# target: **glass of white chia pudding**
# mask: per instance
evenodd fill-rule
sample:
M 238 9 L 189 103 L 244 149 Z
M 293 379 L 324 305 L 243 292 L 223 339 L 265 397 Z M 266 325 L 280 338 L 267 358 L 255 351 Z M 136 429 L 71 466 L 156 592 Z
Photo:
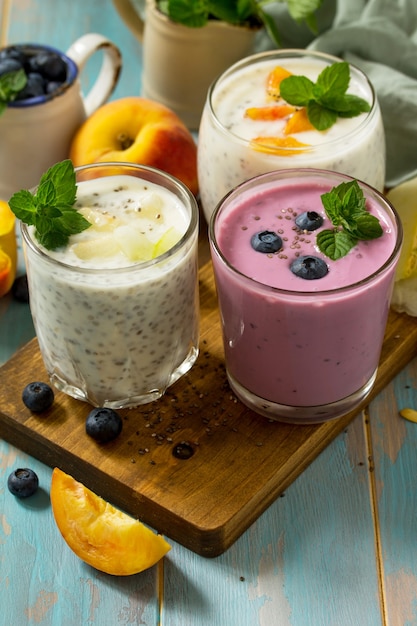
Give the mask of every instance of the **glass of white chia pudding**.
M 294 49 L 282 50 L 254 54 L 233 65 L 214 82 L 209 90 L 199 129 L 198 156 L 198 171 L 201 200 L 205 216 L 208 222 L 217 204 L 228 192 L 239 184 L 257 175 L 275 170 L 312 167 L 344 173 L 364 182 L 379 190 L 383 191 L 385 176 L 385 138 L 382 117 L 374 89 L 362 71 L 336 57 L 318 52 Z M 291 103 L 284 99 L 282 81 L 290 76 L 303 79 L 300 88 L 293 90 Z M 352 103 L 352 96 L 359 98 L 369 106 L 355 111 L 356 103 Z M 319 128 L 310 123 L 310 110 L 316 118 Z M 326 128 L 322 114 L 327 122 L 330 116 L 334 118 L 331 125 Z M 308 117 L 305 99 L 310 100 Z M 311 94 L 305 91 L 311 88 Z
M 105 163 L 76 168 L 77 196 L 75 207 L 93 225 L 82 232 L 71 236 L 68 245 L 51 251 L 44 248 L 36 239 L 33 226 L 21 224 L 30 293 L 30 305 L 42 356 L 52 383 L 67 394 L 95 405 L 115 408 L 132 407 L 152 401 L 162 396 L 168 387 L 191 368 L 198 354 L 199 316 L 197 247 L 198 243 L 198 208 L 194 197 L 180 181 L 156 169 L 124 163 Z

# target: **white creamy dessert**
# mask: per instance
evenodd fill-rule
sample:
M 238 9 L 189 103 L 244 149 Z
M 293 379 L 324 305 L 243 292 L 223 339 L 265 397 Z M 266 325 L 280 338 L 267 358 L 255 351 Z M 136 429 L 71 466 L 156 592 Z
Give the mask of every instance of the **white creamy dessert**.
M 23 227 L 32 313 L 41 350 L 49 375 L 56 386 L 75 397 L 86 400 L 97 406 L 135 406 L 161 396 L 166 388 L 190 368 L 197 357 L 199 324 L 197 266 L 197 219 L 177 195 L 165 188 L 132 176 L 112 176 L 78 183 L 76 208 L 94 225 L 76 235 L 72 235 L 66 249 L 36 251 L 37 243 L 31 226 L 28 231 L 35 244 L 29 243 Z
M 198 149 L 198 169 L 200 192 L 204 211 L 207 221 L 222 197 L 241 182 L 259 174 L 278 169 L 308 167 L 338 171 L 364 181 L 381 191 L 385 181 L 385 141 L 381 113 L 372 88 L 363 73 L 351 66 L 348 93 L 361 97 L 371 105 L 371 111 L 351 118 L 338 118 L 336 123 L 326 131 L 310 130 L 297 132 L 292 135 L 299 143 L 307 144 L 307 148 L 297 148 L 279 149 L 279 155 L 256 148 L 250 143 L 257 137 L 284 137 L 285 119 L 266 120 L 249 118 L 245 113 L 252 107 L 260 107 L 271 104 L 266 91 L 268 75 L 277 66 L 283 67 L 294 75 L 307 77 L 314 82 L 325 67 L 340 60 L 318 53 L 301 53 L 292 57 L 282 53 L 269 53 L 253 56 L 253 62 L 244 61 L 235 65 L 219 78 L 210 90 L 201 121 Z

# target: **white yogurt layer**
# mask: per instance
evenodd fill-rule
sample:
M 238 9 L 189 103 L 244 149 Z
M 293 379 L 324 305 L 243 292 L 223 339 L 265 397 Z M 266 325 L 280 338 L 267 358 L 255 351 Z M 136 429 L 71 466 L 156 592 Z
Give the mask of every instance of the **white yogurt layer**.
M 286 124 L 287 119 L 280 119 L 272 121 L 252 120 L 245 116 L 246 109 L 252 107 L 259 107 L 274 104 L 266 96 L 266 77 L 278 64 L 275 59 L 259 66 L 243 69 L 228 77 L 223 81 L 213 95 L 212 105 L 217 118 L 228 131 L 241 139 L 251 140 L 259 136 L 283 136 L 283 130 Z M 362 124 L 367 116 L 367 112 L 353 118 L 338 119 L 337 123 L 325 131 L 310 130 L 296 133 L 296 138 L 303 143 L 314 145 L 332 141 L 348 134 Z M 297 59 L 287 59 L 281 64 L 294 75 L 303 75 L 315 82 L 318 76 L 326 64 L 308 59 L 301 61 Z M 360 82 L 357 76 L 353 76 L 350 81 L 348 93 L 358 96 L 371 103 L 373 98 L 372 92 L 368 84 Z
M 101 178 L 99 193 L 97 189 L 97 180 L 86 181 L 78 183 L 76 207 L 93 226 L 71 237 L 67 248 L 47 252 L 49 256 L 72 266 L 98 269 L 124 267 L 143 261 L 148 261 L 165 252 L 181 239 L 187 229 L 190 220 L 186 209 L 175 194 L 160 186 L 132 176 L 114 176 Z
M 352 118 L 338 118 L 336 123 L 326 131 L 312 130 L 294 133 L 293 138 L 311 147 L 307 150 L 291 150 L 291 154 L 273 154 L 254 149 L 249 143 L 257 137 L 285 137 L 283 130 L 287 120 L 266 121 L 249 119 L 245 114 L 247 108 L 271 105 L 266 93 L 267 76 L 274 67 L 281 66 L 295 75 L 302 75 L 316 81 L 318 75 L 329 63 L 312 57 L 290 58 L 271 58 L 268 54 L 265 59 L 237 70 L 220 78 L 213 89 L 211 98 L 212 112 L 207 102 L 202 118 L 199 135 L 198 160 L 198 172 L 201 197 L 205 215 L 208 220 L 220 199 L 238 184 L 256 175 L 277 169 L 308 167 L 338 171 L 364 181 L 378 189 L 383 190 L 385 175 L 385 142 L 382 120 L 378 104 L 374 103 L 371 111 Z M 361 97 L 372 105 L 374 97 L 371 87 L 361 72 L 351 67 L 348 93 Z
M 70 245 L 65 249 L 40 255 L 31 244 L 25 246 L 32 313 L 43 359 L 50 377 L 59 388 L 74 396 L 98 406 L 135 406 L 160 397 L 167 387 L 190 368 L 198 354 L 198 333 L 197 222 L 186 238 L 180 238 L 190 228 L 191 210 L 174 194 L 161 187 L 155 187 L 140 179 L 112 177 L 81 183 L 77 194 L 78 202 L 85 214 L 92 211 L 96 221 L 94 226 L 71 238 Z M 146 240 L 156 245 L 174 228 L 181 243 L 167 254 L 148 262 L 134 262 L 120 249 L 113 252 L 112 243 L 119 228 L 121 244 L 133 234 L 136 242 L 138 233 L 145 233 Z M 82 259 L 78 256 L 76 246 L 85 243 L 99 253 Z

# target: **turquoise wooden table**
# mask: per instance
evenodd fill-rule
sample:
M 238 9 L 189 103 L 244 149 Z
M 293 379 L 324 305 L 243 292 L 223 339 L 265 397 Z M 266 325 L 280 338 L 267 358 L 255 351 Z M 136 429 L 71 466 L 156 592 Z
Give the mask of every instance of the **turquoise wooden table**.
M 398 416 L 403 407 L 417 408 L 417 359 L 413 360 L 350 426 L 334 440 L 272 506 L 220 557 L 206 560 L 172 541 L 172 550 L 160 564 L 140 574 L 126 578 L 103 575 L 81 562 L 64 543 L 54 523 L 49 500 L 51 468 L 0 440 L 0 626 L 161 625 L 172 626 L 417 626 L 417 425 Z M 66 50 L 75 39 L 86 32 L 100 32 L 110 37 L 122 50 L 124 65 L 121 79 L 113 98 L 140 93 L 141 48 L 119 18 L 110 0 L 72 0 L 0 0 L 1 43 L 33 42 L 46 43 Z M 29 307 L 6 296 L 0 300 L 0 363 L 4 362 L 21 346 L 34 336 Z M 7 478 L 13 468 L 29 466 L 38 473 L 41 489 L 28 501 L 18 501 L 7 491 Z

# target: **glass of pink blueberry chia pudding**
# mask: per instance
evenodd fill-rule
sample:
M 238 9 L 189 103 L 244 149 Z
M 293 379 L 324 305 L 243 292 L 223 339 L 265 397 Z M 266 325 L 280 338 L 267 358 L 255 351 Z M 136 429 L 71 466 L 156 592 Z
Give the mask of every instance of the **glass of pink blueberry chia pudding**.
M 49 375 L 55 386 L 70 395 L 95 405 L 115 408 L 132 407 L 158 399 L 167 388 L 190 369 L 197 358 L 199 326 L 197 247 L 198 243 L 198 209 L 195 199 L 184 185 L 169 175 L 150 167 L 115 163 L 84 166 L 75 170 L 77 184 L 75 209 L 90 225 L 81 232 L 71 235 L 67 244 L 48 250 L 37 238 L 34 226 L 21 225 L 30 293 L 30 304 L 42 356 Z
M 238 184 L 260 174 L 278 169 L 311 167 L 341 172 L 361 180 L 382 191 L 385 178 L 385 138 L 381 112 L 373 86 L 360 69 L 333 56 L 318 52 L 295 49 L 283 49 L 255 54 L 238 62 L 221 75 L 209 89 L 199 129 L 198 155 L 198 171 L 201 200 L 207 222 L 221 198 Z
M 308 168 L 282 170 L 261 175 L 241 184 L 219 203 L 211 219 L 209 232 L 212 258 L 220 310 L 227 373 L 231 387 L 244 404 L 260 414 L 279 421 L 299 424 L 320 423 L 338 417 L 354 409 L 368 396 L 375 380 L 389 309 L 395 270 L 402 242 L 402 228 L 395 210 L 377 190 L 348 176 L 334 172 Z

